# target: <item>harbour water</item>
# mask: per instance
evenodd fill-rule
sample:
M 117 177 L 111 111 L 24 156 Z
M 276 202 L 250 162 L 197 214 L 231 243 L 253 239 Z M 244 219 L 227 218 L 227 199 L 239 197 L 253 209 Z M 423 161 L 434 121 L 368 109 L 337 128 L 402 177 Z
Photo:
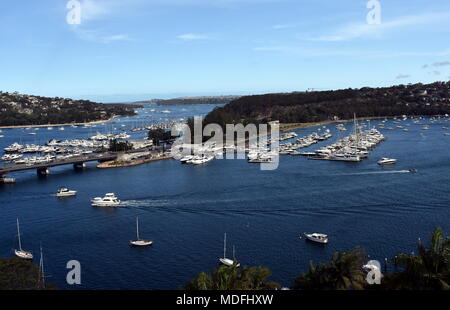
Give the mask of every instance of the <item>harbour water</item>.
M 222 254 L 223 234 L 227 231 L 229 254 L 234 244 L 237 258 L 243 265 L 262 265 L 273 271 L 272 279 L 289 287 L 296 275 L 307 270 L 309 261 L 327 261 L 334 251 L 346 251 L 361 245 L 371 257 L 381 261 L 398 253 L 416 251 L 417 237 L 426 241 L 437 224 L 450 233 L 450 137 L 444 135 L 443 125 L 425 118 L 416 125 L 410 120 L 400 122 L 410 131 L 398 129 L 391 119 L 384 125 L 395 130 L 379 129 L 388 139 L 371 152 L 369 158 L 359 163 L 312 161 L 300 156 L 281 156 L 279 169 L 272 171 L 260 171 L 259 165 L 249 164 L 244 160 L 215 160 L 203 166 L 182 165 L 173 159 L 134 167 L 114 169 L 98 169 L 92 164 L 82 171 L 74 171 L 70 166 L 54 168 L 46 179 L 38 178 L 33 170 L 12 175 L 18 179 L 15 185 L 0 185 L 0 257 L 11 257 L 17 244 L 15 220 L 20 217 L 23 247 L 37 254 L 41 243 L 44 251 L 48 280 L 62 289 L 177 289 L 201 271 L 210 271 L 216 267 Z M 206 114 L 214 106 L 170 106 L 171 114 L 149 113 L 149 106 L 133 118 L 118 119 L 114 122 L 92 128 L 40 129 L 35 136 L 28 135 L 26 129 L 3 130 L 0 149 L 14 142 L 43 143 L 52 138 L 61 139 L 86 138 L 100 131 L 116 128 L 127 130 L 148 121 L 150 114 L 154 122 L 167 118 L 178 118 Z M 114 191 L 125 204 L 116 209 L 90 207 L 89 199 Z M 82 270 L 80 286 L 66 285 L 66 263 L 71 260 L 79 260 Z M 321 232 L 329 235 L 330 242 L 325 248 L 298 239 L 303 232 Z M 155 241 L 150 248 L 130 248 L 127 242 L 135 237 L 135 216 L 139 216 L 141 237 Z M 311 151 L 332 143 L 342 136 L 333 124 L 326 126 L 334 137 L 301 151 Z M 52 196 L 62 186 L 77 190 L 77 197 L 62 200 Z M 382 157 L 398 158 L 397 165 L 381 167 L 376 163 Z M 298 136 L 304 136 L 320 129 L 316 127 L 296 130 Z M 423 124 L 429 124 L 430 130 L 422 130 Z M 370 125 L 377 126 L 382 120 L 375 120 Z M 417 169 L 418 173 L 409 173 L 408 169 Z M 133 137 L 146 134 L 138 131 Z M 347 124 L 348 133 L 353 127 Z

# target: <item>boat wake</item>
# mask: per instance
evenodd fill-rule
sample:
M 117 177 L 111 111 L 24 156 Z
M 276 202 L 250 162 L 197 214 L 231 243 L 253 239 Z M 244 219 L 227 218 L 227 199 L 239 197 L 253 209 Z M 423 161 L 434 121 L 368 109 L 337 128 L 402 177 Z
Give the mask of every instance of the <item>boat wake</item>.
M 395 170 L 391 171 L 380 171 L 366 172 L 354 173 L 344 174 L 340 174 L 340 176 L 348 176 L 360 175 L 364 175 L 383 174 L 400 174 L 409 173 L 413 173 L 413 171 L 409 170 Z
M 173 202 L 172 202 L 168 200 L 160 200 L 145 199 L 141 200 L 128 200 L 122 201 L 120 207 L 138 208 L 155 207 L 163 207 L 173 205 Z

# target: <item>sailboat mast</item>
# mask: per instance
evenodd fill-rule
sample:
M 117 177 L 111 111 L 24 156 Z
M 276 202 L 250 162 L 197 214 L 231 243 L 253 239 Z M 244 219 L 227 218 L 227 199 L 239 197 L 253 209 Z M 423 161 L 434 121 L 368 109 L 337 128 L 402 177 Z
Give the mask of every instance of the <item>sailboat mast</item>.
M 136 218 L 136 222 L 137 236 L 137 240 L 139 240 L 139 226 L 138 217 Z
M 18 236 L 19 246 L 19 250 L 21 250 L 22 252 L 21 241 L 20 234 L 19 221 L 17 217 L 17 226 Z
M 224 237 L 224 258 L 226 258 L 226 241 L 227 235 L 225 232 Z

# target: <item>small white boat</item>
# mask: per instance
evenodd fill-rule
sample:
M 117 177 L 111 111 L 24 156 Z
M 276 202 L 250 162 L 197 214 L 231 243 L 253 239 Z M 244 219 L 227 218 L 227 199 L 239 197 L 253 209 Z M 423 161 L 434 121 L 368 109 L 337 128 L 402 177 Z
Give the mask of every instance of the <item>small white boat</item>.
M 180 162 L 183 164 L 185 164 L 193 159 L 195 157 L 192 155 L 187 155 L 180 159 Z
M 121 202 L 115 195 L 114 193 L 107 193 L 104 198 L 98 197 L 97 197 L 91 200 L 91 205 L 95 207 L 116 207 L 120 206 Z
M 386 158 L 382 158 L 382 159 L 378 161 L 378 165 L 391 165 L 396 163 L 397 161 L 397 159 Z
M 235 257 L 233 260 L 228 258 L 226 258 L 226 239 L 227 235 L 225 232 L 224 239 L 224 254 L 223 258 L 219 258 L 220 263 L 221 263 L 226 266 L 234 266 L 238 267 L 241 265 L 236 261 Z M 233 256 L 234 258 L 235 250 L 233 246 Z
M 62 188 L 58 190 L 56 194 L 57 197 L 68 197 L 75 196 L 77 193 L 77 191 L 66 189 L 68 188 Z
M 307 240 L 314 242 L 323 244 L 327 244 L 328 242 L 328 237 L 326 234 L 314 233 L 310 234 L 304 233 L 304 237 L 305 236 Z
M 136 229 L 137 239 L 134 241 L 130 241 L 129 244 L 131 246 L 137 246 L 141 247 L 145 246 L 149 246 L 153 244 L 153 241 L 141 239 L 139 235 L 139 222 L 137 217 L 136 220 Z
M 17 217 L 17 226 L 19 245 L 19 249 L 15 249 L 15 255 L 20 258 L 28 260 L 32 260 L 33 259 L 33 255 L 31 252 L 23 250 L 22 248 L 21 241 L 20 232 L 19 221 Z

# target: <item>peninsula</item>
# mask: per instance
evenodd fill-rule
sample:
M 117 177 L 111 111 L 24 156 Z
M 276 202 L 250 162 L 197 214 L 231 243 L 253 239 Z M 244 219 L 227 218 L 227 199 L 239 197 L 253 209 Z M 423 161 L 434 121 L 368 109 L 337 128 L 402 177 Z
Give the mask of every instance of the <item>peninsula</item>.
M 47 125 L 76 124 L 95 122 L 104 122 L 118 116 L 132 116 L 136 115 L 135 109 L 142 108 L 142 106 L 129 104 L 105 104 L 93 102 L 86 100 L 76 100 L 56 97 L 54 98 L 21 94 L 17 93 L 0 92 L 0 127 L 16 126 Z

